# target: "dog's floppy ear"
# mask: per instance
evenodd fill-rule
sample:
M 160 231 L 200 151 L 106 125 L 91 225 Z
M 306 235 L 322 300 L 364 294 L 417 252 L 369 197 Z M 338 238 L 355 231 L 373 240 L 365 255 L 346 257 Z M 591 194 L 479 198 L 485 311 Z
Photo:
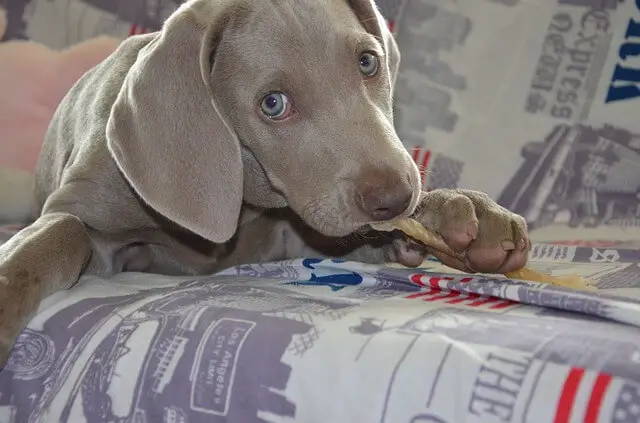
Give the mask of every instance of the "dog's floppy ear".
M 390 85 L 393 90 L 397 76 L 400 60 L 400 53 L 397 44 L 382 15 L 375 4 L 375 0 L 348 0 L 349 5 L 352 9 L 366 31 L 379 38 L 382 42 L 385 50 L 390 76 Z
M 183 4 L 165 23 L 161 32 L 147 45 L 140 50 L 136 61 L 130 69 L 113 106 L 107 124 L 107 137 L 109 150 L 121 171 L 142 200 L 162 215 L 189 230 L 213 242 L 226 242 L 236 232 L 243 194 L 243 174 L 240 146 L 235 134 L 214 98 L 210 84 L 211 56 L 229 19 L 238 12 L 239 0 L 208 1 L 196 0 Z

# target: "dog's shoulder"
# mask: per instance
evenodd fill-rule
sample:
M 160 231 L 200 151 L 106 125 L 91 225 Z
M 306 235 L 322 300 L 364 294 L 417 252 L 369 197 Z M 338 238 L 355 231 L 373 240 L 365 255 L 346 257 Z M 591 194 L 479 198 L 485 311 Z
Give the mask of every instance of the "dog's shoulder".
M 123 225 L 128 229 L 147 225 L 150 221 L 139 200 L 122 175 L 108 150 L 106 136 L 106 126 L 110 113 L 126 77 L 142 48 L 154 39 L 155 33 L 130 38 L 124 41 L 111 56 L 82 76 L 62 100 L 54 115 L 45 137 L 35 175 L 36 208 L 43 213 L 57 211 L 70 213 L 82 219 L 89 225 L 99 230 L 108 230 L 114 225 Z

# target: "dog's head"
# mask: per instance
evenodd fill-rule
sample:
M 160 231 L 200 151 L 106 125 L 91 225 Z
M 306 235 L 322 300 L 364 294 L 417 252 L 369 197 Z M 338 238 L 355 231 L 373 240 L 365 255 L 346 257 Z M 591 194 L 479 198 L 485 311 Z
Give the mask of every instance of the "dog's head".
M 161 32 L 139 53 L 112 108 L 107 127 L 108 146 L 120 168 L 142 199 L 164 216 L 214 242 L 224 242 L 233 235 L 243 200 L 259 207 L 290 207 L 310 226 L 329 236 L 344 236 L 369 223 L 409 215 L 417 204 L 420 190 L 419 171 L 395 133 L 392 116 L 392 92 L 399 61 L 398 48 L 372 0 L 191 0 L 179 8 L 166 22 Z

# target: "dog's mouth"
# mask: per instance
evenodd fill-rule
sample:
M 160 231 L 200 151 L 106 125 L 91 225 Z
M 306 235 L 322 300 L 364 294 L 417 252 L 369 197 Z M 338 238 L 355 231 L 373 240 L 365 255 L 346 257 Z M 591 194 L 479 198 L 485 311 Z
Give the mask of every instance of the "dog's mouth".
M 312 218 L 301 216 L 307 225 L 322 235 L 329 237 L 341 238 L 356 233 L 365 233 L 369 224 L 360 222 L 354 222 L 350 219 L 344 217 L 338 218 L 330 218 L 328 215 L 327 218 L 321 218 L 317 215 Z

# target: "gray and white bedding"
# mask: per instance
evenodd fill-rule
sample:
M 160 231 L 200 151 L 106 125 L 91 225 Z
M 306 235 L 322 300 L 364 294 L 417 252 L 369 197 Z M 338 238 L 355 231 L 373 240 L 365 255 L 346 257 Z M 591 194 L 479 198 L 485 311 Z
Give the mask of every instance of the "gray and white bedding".
M 380 6 L 394 28 L 404 58 L 396 92 L 398 132 L 424 172 L 424 189 L 461 186 L 486 191 L 503 205 L 525 216 L 537 245 L 532 252 L 532 267 L 556 274 L 577 273 L 592 279 L 600 291 L 586 293 L 530 283 L 458 274 L 431 260 L 418 270 L 307 258 L 289 262 L 242 266 L 203 278 L 169 278 L 156 275 L 122 274 L 110 281 L 86 277 L 74 289 L 47 298 L 14 349 L 8 368 L 0 373 L 0 423 L 45 422 L 306 422 L 462 423 L 488 422 L 569 423 L 640 422 L 640 120 L 640 0 L 380 0 Z M 167 0 L 11 0 L 4 3 L 9 23 L 6 38 L 30 38 L 57 48 L 100 34 L 124 36 L 154 29 L 178 3 Z
M 420 270 L 309 258 L 285 262 L 242 266 L 203 278 L 174 278 L 140 274 L 122 274 L 110 281 L 85 277 L 75 289 L 49 297 L 19 339 L 6 369 L 0 373 L 0 422 L 310 422 L 640 422 L 640 302 L 640 251 L 617 248 L 566 247 L 538 244 L 532 252 L 532 267 L 556 274 L 577 272 L 598 283 L 599 293 L 571 291 L 561 288 L 489 277 L 455 274 L 436 262 L 427 262 Z

